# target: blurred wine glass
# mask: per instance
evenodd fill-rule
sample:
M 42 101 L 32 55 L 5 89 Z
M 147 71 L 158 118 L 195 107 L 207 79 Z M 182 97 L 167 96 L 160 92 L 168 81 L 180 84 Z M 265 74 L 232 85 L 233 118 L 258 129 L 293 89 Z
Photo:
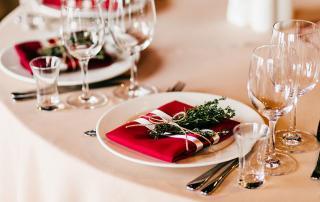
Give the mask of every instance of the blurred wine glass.
M 108 29 L 115 43 L 116 47 L 132 58 L 133 62 L 130 72 L 131 74 L 129 86 L 123 84 L 114 91 L 115 95 L 120 98 L 125 99 L 139 97 L 157 92 L 157 90 L 154 86 L 139 85 L 137 79 L 137 60 L 136 56 L 143 50 L 149 46 L 153 38 L 156 21 L 156 13 L 154 0 L 132 0 L 128 1 L 122 0 L 107 0 L 108 14 Z
M 102 48 L 104 41 L 105 28 L 104 24 L 104 20 L 102 16 L 102 7 L 103 2 L 100 0 L 84 0 L 78 1 L 70 0 L 62 1 L 62 18 L 63 24 L 62 28 L 64 45 L 72 56 L 78 59 L 81 69 L 83 85 L 81 94 L 74 94 L 67 99 L 67 103 L 72 106 L 79 108 L 92 109 L 107 103 L 107 98 L 103 94 L 93 93 L 89 91 L 89 87 L 87 79 L 88 69 L 88 64 L 90 59 L 99 53 Z
M 281 49 L 295 49 L 297 60 L 297 64 L 300 68 L 301 71 L 299 75 L 298 84 L 298 92 L 296 95 L 294 107 L 291 113 L 289 129 L 277 131 L 276 142 L 276 147 L 279 149 L 290 152 L 301 152 L 314 150 L 318 148 L 318 144 L 314 134 L 309 132 L 296 129 L 296 121 L 297 103 L 300 97 L 311 91 L 317 85 L 319 78 L 319 49 L 318 45 L 320 44 L 318 26 L 314 23 L 303 20 L 288 20 L 282 21 L 276 23 L 273 28 L 272 41 L 273 44 L 277 44 L 283 48 Z
M 280 117 L 290 112 L 294 104 L 294 95 L 297 87 L 296 83 L 297 75 L 299 72 L 299 68 L 292 68 L 295 64 L 296 61 L 295 52 L 291 50 L 283 50 L 279 47 L 275 45 L 265 45 L 255 49 L 253 53 L 249 73 L 248 86 L 248 94 L 251 101 L 254 106 L 259 112 L 261 114 L 269 120 L 270 135 L 269 138 L 267 153 L 265 161 L 265 171 L 267 175 L 281 175 L 289 173 L 295 170 L 297 166 L 296 162 L 290 155 L 276 151 L 274 145 L 274 132 L 277 121 Z

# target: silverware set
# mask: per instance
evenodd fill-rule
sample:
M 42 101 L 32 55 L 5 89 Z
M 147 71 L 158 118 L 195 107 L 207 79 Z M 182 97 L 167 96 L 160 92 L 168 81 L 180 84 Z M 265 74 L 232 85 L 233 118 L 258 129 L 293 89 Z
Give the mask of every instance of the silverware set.
M 234 159 L 232 160 L 220 163 L 216 165 L 203 174 L 193 180 L 186 185 L 188 190 L 194 191 L 199 190 L 202 195 L 206 195 L 206 196 L 211 194 L 216 190 L 217 190 L 219 186 L 223 183 L 226 178 L 232 171 L 238 167 L 239 163 L 238 159 Z
M 94 83 L 90 84 L 90 89 L 95 89 L 107 87 L 111 87 L 119 85 L 125 80 L 126 80 L 130 77 L 126 75 L 122 76 L 120 76 L 113 79 Z M 22 101 L 31 99 L 35 99 L 37 94 L 36 90 L 34 89 L 35 90 L 19 91 L 11 92 L 11 98 L 15 101 Z M 74 86 L 60 86 L 59 85 L 58 90 L 60 94 L 67 93 L 75 91 L 80 91 L 82 87 L 81 85 L 76 85 Z M 177 92 L 182 91 L 185 87 L 186 83 L 179 81 L 165 91 L 167 92 Z
M 111 87 L 119 85 L 125 80 L 126 80 L 130 77 L 126 75 L 123 75 L 110 80 L 103 81 L 90 84 L 90 88 L 95 89 L 107 87 Z M 35 99 L 37 94 L 36 90 L 34 89 L 35 90 L 21 91 L 11 92 L 11 96 L 14 101 L 22 101 L 31 99 Z M 60 86 L 59 85 L 58 90 L 60 94 L 76 91 L 80 91 L 82 87 L 81 85 L 76 85 L 74 86 Z

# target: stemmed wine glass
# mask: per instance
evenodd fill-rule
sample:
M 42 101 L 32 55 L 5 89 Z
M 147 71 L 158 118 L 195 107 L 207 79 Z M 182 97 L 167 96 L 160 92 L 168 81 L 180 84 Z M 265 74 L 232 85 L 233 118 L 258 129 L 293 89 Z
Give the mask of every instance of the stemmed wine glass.
M 291 113 L 289 129 L 277 131 L 276 140 L 276 147 L 284 151 L 293 152 L 303 152 L 318 149 L 318 144 L 314 135 L 309 132 L 298 130 L 296 128 L 296 115 L 298 98 L 304 95 L 315 87 L 319 79 L 319 50 L 316 44 L 320 44 L 319 35 L 319 30 L 316 24 L 305 20 L 287 20 L 285 21 L 281 21 L 275 24 L 273 28 L 272 41 L 273 44 L 277 44 L 284 49 L 295 49 L 298 60 L 298 64 L 301 69 L 301 72 L 299 76 L 298 91 L 293 109 Z
M 108 0 L 108 28 L 117 48 L 132 58 L 133 64 L 130 71 L 131 74 L 129 86 L 123 84 L 114 91 L 115 95 L 120 98 L 125 99 L 143 96 L 157 92 L 156 88 L 152 86 L 139 85 L 137 81 L 137 72 L 136 57 L 140 52 L 148 47 L 153 39 L 155 23 L 156 23 L 156 13 L 154 0 L 132 0 L 128 1 L 124 0 Z
M 92 109 L 107 103 L 107 99 L 106 96 L 89 92 L 89 87 L 87 77 L 89 60 L 98 54 L 102 48 L 104 41 L 105 30 L 104 21 L 102 14 L 102 0 L 82 0 L 78 1 L 70 0 L 66 0 L 62 2 L 62 36 L 64 44 L 70 54 L 74 57 L 78 59 L 81 68 L 82 80 L 82 93 L 72 95 L 67 99 L 67 103 L 72 106 L 79 108 Z
M 294 95 L 297 91 L 296 80 L 299 68 L 292 68 L 295 64 L 295 55 L 294 51 L 288 50 L 283 50 L 279 47 L 275 45 L 265 45 L 255 49 L 252 55 L 251 63 L 249 73 L 249 79 L 247 85 L 249 98 L 256 109 L 269 120 L 270 134 L 268 143 L 267 154 L 265 160 L 265 171 L 267 175 L 281 175 L 289 173 L 295 170 L 297 166 L 296 160 L 287 154 L 276 151 L 274 145 L 274 141 L 275 135 L 274 131 L 278 118 L 291 111 L 294 104 Z

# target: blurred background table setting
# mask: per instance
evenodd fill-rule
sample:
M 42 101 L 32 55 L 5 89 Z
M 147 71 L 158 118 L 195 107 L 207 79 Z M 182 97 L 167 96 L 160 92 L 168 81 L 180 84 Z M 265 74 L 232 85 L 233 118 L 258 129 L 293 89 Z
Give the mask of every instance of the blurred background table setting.
M 209 201 L 320 201 L 320 155 L 320 108 L 319 104 L 320 94 L 318 82 L 320 77 L 320 2 L 313 0 L 243 0 L 23 0 L 0 0 L 0 111 L 1 142 L 0 149 L 0 201 L 78 201 Z

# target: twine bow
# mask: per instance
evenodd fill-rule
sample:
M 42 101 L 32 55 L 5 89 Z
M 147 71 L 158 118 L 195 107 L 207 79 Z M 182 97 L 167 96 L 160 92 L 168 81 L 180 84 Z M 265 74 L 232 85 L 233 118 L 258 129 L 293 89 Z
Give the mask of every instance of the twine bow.
M 144 116 L 141 117 L 146 119 L 151 123 L 149 124 L 144 124 L 138 123 L 140 124 L 134 124 L 126 126 L 127 128 L 131 127 L 142 126 L 155 125 L 162 124 L 166 124 L 174 126 L 178 128 L 185 136 L 185 138 L 186 150 L 189 151 L 188 140 L 188 134 L 193 134 L 197 136 L 201 137 L 207 141 L 210 145 L 213 144 L 209 139 L 204 136 L 193 131 L 188 129 L 181 126 L 176 122 L 178 122 L 186 118 L 186 116 L 187 116 L 185 112 L 180 112 L 176 114 L 171 118 L 164 118 L 160 116 L 156 115 Z M 203 132 L 207 132 L 209 131 L 216 135 L 218 134 L 213 131 L 208 129 L 203 129 Z M 162 134 L 162 135 L 169 136 L 169 135 Z

